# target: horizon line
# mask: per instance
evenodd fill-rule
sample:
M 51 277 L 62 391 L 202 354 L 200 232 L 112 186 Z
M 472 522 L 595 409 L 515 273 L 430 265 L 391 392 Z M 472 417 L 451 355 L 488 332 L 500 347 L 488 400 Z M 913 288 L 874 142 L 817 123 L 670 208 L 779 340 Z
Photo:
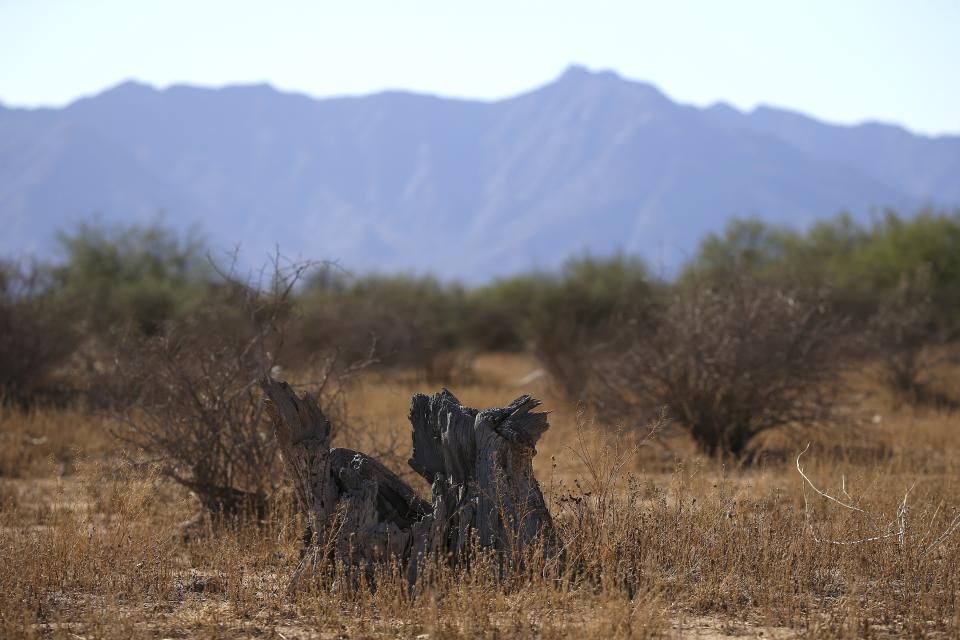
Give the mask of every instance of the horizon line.
M 94 99 L 126 85 L 137 85 L 160 93 L 180 88 L 208 91 L 264 87 L 282 95 L 297 96 L 316 101 L 344 99 L 358 99 L 387 94 L 405 94 L 442 100 L 490 104 L 507 101 L 549 87 L 571 73 L 581 71 L 590 76 L 612 76 L 621 82 L 647 86 L 659 92 L 675 105 L 692 107 L 703 110 L 719 107 L 726 107 L 746 116 L 766 109 L 784 112 L 808 118 L 825 125 L 848 128 L 868 126 L 877 126 L 898 128 L 912 135 L 931 139 L 960 137 L 960 130 L 933 132 L 914 128 L 900 122 L 867 117 L 853 121 L 841 121 L 829 119 L 800 109 L 757 101 L 752 107 L 741 107 L 723 98 L 704 104 L 678 100 L 653 82 L 624 76 L 613 68 L 595 69 L 580 63 L 570 63 L 564 67 L 563 71 L 550 79 L 527 89 L 493 98 L 447 94 L 432 91 L 395 87 L 385 87 L 364 92 L 317 95 L 301 89 L 281 87 L 268 80 L 206 84 L 186 81 L 161 84 L 134 77 L 123 79 L 100 89 L 81 94 L 63 103 L 10 104 L 0 98 L 0 109 L 26 111 L 52 111 L 65 110 L 80 102 Z

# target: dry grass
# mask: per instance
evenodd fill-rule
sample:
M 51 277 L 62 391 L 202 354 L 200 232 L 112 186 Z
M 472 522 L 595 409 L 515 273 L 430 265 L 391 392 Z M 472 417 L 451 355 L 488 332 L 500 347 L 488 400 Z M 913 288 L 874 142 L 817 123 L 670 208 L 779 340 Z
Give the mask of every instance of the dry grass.
M 555 411 L 535 464 L 567 548 L 570 568 L 559 577 L 534 567 L 498 579 L 480 563 L 460 575 L 436 566 L 432 580 L 411 596 L 403 579 L 385 570 L 372 589 L 318 583 L 291 601 L 284 589 L 296 563 L 302 522 L 289 500 L 263 523 L 224 527 L 184 542 L 178 524 L 196 512 L 195 499 L 152 473 L 123 464 L 100 419 L 69 410 L 1 415 L 0 433 L 0 638 L 249 637 L 277 638 L 674 637 L 957 637 L 960 627 L 960 531 L 937 540 L 957 518 L 960 505 L 960 417 L 932 410 L 898 409 L 887 396 L 863 383 L 857 412 L 868 418 L 853 435 L 821 438 L 803 458 L 804 471 L 818 488 L 857 509 L 846 508 L 813 492 L 795 470 L 795 444 L 789 456 L 768 456 L 755 468 L 737 468 L 707 460 L 679 435 L 662 445 L 634 447 L 644 432 L 595 429 L 537 379 L 522 386 Z M 405 417 L 411 392 L 429 390 L 412 376 L 369 374 L 350 390 L 356 428 L 343 435 L 367 451 L 386 451 L 399 442 L 402 450 L 386 462 L 401 472 L 410 446 Z M 501 406 L 522 391 L 515 383 L 537 366 L 523 357 L 491 355 L 478 359 L 471 379 L 451 384 L 462 401 L 473 406 Z M 906 521 L 905 535 L 851 545 L 829 544 L 894 532 Z

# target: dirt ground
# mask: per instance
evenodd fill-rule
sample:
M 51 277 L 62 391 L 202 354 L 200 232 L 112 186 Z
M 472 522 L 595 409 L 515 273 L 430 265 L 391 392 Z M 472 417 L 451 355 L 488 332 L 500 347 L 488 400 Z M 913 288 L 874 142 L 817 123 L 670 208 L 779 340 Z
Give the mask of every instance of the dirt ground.
M 77 408 L 0 414 L 0 638 L 503 638 L 762 637 L 767 638 L 958 637 L 960 622 L 960 414 L 899 406 L 865 374 L 856 381 L 845 422 L 796 437 L 775 433 L 765 441 L 766 453 L 751 467 L 706 459 L 675 425 L 649 438 L 647 422 L 606 425 L 559 397 L 533 359 L 513 354 L 486 354 L 447 384 L 465 404 L 477 407 L 502 406 L 524 392 L 543 399 L 552 425 L 539 444 L 535 467 L 569 557 L 577 558 L 578 572 L 559 576 L 528 570 L 499 576 L 478 566 L 465 573 L 437 567 L 431 581 L 411 593 L 400 573 L 386 569 L 372 584 L 358 587 L 320 581 L 292 597 L 286 593 L 287 581 L 297 564 L 303 521 L 288 490 L 276 498 L 266 520 L 183 528 L 198 511 L 198 501 L 112 438 L 110 419 Z M 428 488 L 404 466 L 410 450 L 407 414 L 411 393 L 438 389 L 404 372 L 368 372 L 348 389 L 352 428 L 338 435 L 335 444 L 373 452 L 425 494 Z M 809 482 L 797 471 L 796 457 L 810 443 L 800 463 Z

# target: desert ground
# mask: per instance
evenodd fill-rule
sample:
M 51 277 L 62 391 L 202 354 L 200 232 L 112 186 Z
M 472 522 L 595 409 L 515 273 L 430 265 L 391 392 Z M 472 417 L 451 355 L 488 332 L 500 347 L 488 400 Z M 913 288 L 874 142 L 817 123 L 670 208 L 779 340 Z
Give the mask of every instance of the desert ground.
M 499 574 L 480 565 L 456 571 L 440 566 L 412 592 L 401 575 L 385 567 L 371 584 L 353 586 L 320 580 L 290 596 L 286 585 L 298 562 L 303 519 L 289 489 L 273 502 L 270 513 L 261 521 L 185 524 L 199 512 L 195 496 L 164 479 L 148 461 L 113 438 L 111 418 L 80 408 L 4 409 L 0 422 L 0 638 L 485 638 L 958 637 L 960 620 L 960 415 L 943 410 L 898 405 L 866 371 L 851 379 L 852 395 L 844 421 L 798 438 L 773 432 L 765 444 L 765 453 L 750 465 L 705 458 L 687 437 L 667 424 L 651 435 L 655 414 L 646 423 L 602 424 L 561 396 L 531 357 L 514 354 L 486 354 L 445 384 L 465 403 L 475 407 L 502 406 L 524 392 L 541 398 L 552 424 L 539 443 L 534 465 L 567 554 L 580 570 L 557 575 L 530 568 Z M 405 466 L 411 442 L 406 417 L 412 392 L 435 392 L 440 386 L 396 370 L 366 372 L 351 382 L 347 394 L 351 427 L 336 435 L 333 443 L 371 452 L 427 496 L 429 488 Z

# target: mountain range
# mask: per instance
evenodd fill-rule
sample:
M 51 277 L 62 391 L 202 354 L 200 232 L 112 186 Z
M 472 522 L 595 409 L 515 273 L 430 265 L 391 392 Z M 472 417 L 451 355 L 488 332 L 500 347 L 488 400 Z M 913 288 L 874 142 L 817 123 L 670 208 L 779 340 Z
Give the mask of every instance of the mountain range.
M 704 234 L 721 229 L 730 216 L 750 216 L 799 227 L 846 209 L 858 217 L 885 206 L 909 212 L 926 205 L 960 206 L 960 136 L 926 137 L 889 124 L 833 125 L 793 112 L 763 106 L 746 113 L 723 103 L 704 108 L 675 103 L 653 86 L 574 65 L 551 83 L 514 97 L 495 101 L 474 101 L 395 91 L 356 97 L 319 99 L 256 85 L 210 89 L 176 85 L 162 90 L 130 81 L 62 108 L 23 109 L 0 106 L 0 255 L 50 254 L 56 232 L 93 217 L 105 223 L 157 221 L 181 229 L 198 229 L 217 250 L 240 246 L 245 261 L 255 263 L 278 246 L 285 255 L 335 260 L 351 271 L 414 271 L 475 282 L 533 267 L 550 269 L 575 253 L 637 252 L 666 273 L 693 253 Z

